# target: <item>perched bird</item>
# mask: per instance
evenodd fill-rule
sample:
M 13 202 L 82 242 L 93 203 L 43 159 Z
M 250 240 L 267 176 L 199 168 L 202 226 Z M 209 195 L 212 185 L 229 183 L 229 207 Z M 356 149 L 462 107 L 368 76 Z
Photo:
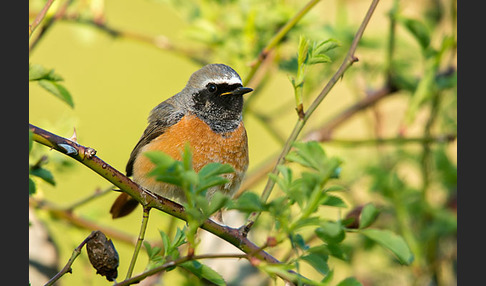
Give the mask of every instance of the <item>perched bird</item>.
M 243 95 L 253 90 L 243 86 L 241 79 L 235 70 L 225 64 L 209 64 L 194 72 L 182 91 L 159 104 L 152 110 L 148 118 L 148 125 L 140 139 L 132 151 L 126 167 L 126 176 L 133 176 L 133 180 L 142 187 L 152 192 L 180 203 L 185 201 L 184 192 L 177 186 L 157 181 L 152 177 L 146 175 L 155 167 L 148 158 L 143 155 L 144 152 L 158 150 L 166 153 L 176 160 L 181 160 L 181 153 L 188 142 L 193 155 L 193 168 L 197 172 L 208 163 L 215 162 L 231 165 L 236 172 L 224 175 L 230 181 L 223 185 L 213 187 L 208 190 L 207 195 L 208 199 L 217 191 L 224 192 L 231 197 L 238 189 L 248 167 L 248 152 L 247 135 L 242 119 Z M 121 217 L 131 213 L 139 203 L 124 192 L 115 201 L 110 210 L 113 218 Z

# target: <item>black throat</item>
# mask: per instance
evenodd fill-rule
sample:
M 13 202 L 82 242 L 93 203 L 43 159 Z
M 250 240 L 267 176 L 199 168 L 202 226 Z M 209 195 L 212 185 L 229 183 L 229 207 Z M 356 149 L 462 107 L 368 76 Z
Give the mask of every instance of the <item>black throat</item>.
M 194 104 L 193 108 L 196 115 L 206 123 L 215 133 L 226 133 L 234 131 L 239 125 L 241 121 L 243 104 L 243 95 L 226 94 L 220 95 L 226 92 L 230 92 L 236 88 L 242 86 L 239 84 L 230 85 L 226 84 L 217 84 L 217 89 L 215 92 L 211 92 L 207 89 L 201 90 L 193 95 L 193 100 Z

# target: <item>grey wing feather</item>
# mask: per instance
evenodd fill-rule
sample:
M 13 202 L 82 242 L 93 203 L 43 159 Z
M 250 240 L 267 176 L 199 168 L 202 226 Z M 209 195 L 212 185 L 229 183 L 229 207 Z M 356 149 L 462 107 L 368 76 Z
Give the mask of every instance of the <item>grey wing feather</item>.
M 126 166 L 126 172 L 127 176 L 131 176 L 133 171 L 133 166 L 135 159 L 142 148 L 144 146 L 165 132 L 167 128 L 173 125 L 179 121 L 184 115 L 184 111 L 175 107 L 172 103 L 172 99 L 168 99 L 157 106 L 152 110 L 148 119 L 148 125 L 143 134 L 136 145 L 132 151 L 129 159 Z

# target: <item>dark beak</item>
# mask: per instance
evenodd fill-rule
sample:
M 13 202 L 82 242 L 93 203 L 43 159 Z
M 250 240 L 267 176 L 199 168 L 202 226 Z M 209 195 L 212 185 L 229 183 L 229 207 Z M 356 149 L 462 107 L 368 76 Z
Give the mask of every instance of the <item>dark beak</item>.
M 254 90 L 251 88 L 243 87 L 239 87 L 234 90 L 230 92 L 227 92 L 220 95 L 242 95 L 250 92 Z

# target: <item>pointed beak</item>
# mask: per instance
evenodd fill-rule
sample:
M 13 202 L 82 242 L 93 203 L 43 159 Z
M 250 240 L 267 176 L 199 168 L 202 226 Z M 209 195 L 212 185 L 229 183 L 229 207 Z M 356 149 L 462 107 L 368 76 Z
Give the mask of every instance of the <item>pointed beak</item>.
M 250 92 L 254 90 L 252 88 L 244 87 L 239 87 L 234 90 L 229 92 L 222 93 L 221 96 L 226 95 L 242 95 Z

